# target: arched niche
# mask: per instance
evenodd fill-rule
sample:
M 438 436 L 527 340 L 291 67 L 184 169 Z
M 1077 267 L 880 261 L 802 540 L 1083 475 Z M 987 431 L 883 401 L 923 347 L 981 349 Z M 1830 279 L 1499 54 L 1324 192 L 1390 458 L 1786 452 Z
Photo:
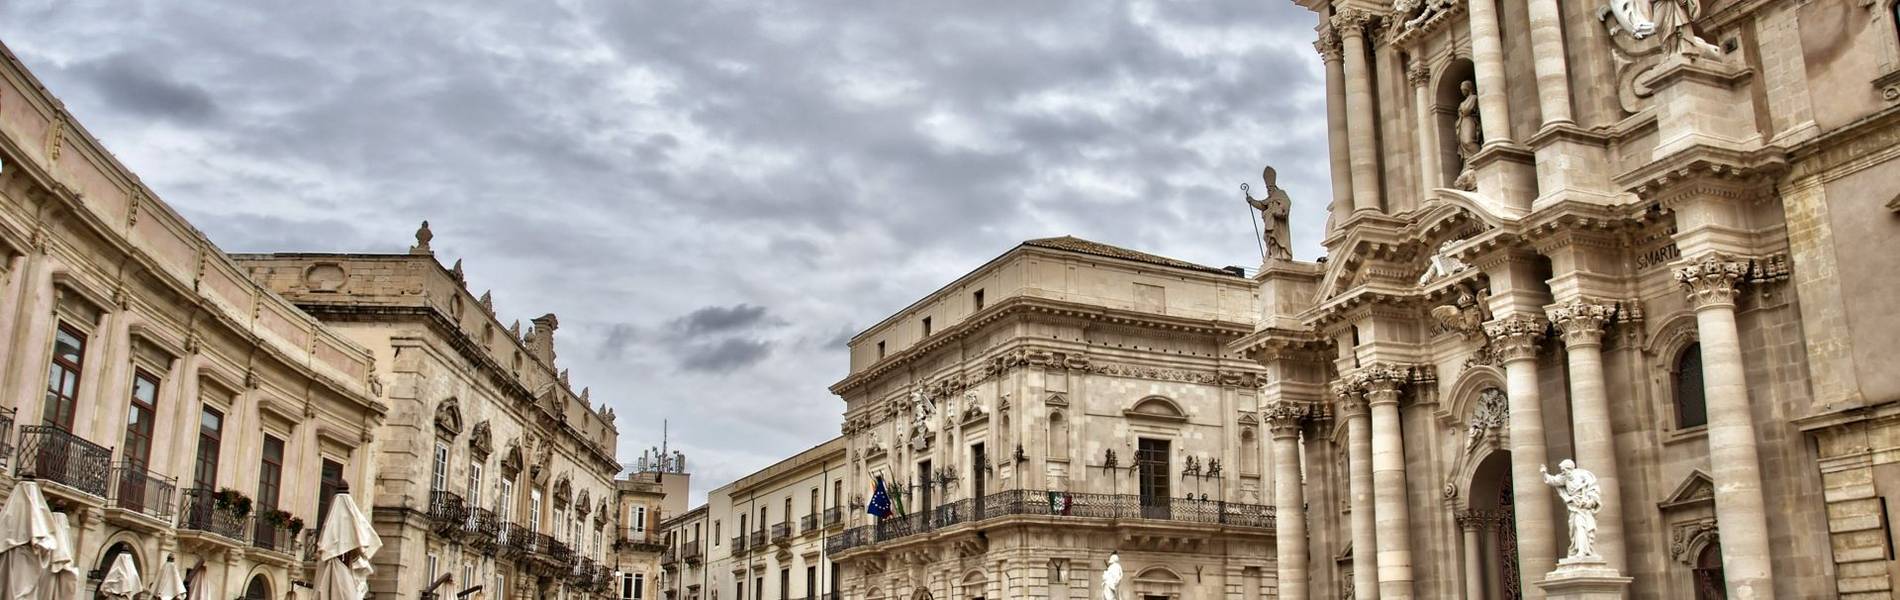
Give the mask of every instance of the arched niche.
M 1134 597 L 1139 598 L 1166 597 L 1172 600 L 1184 599 L 1183 590 L 1186 581 L 1180 574 L 1165 566 L 1152 566 L 1138 573 L 1133 580 Z
M 1475 81 L 1475 71 L 1472 61 L 1468 57 L 1456 56 L 1446 61 L 1441 67 L 1435 70 L 1435 79 L 1432 83 L 1433 96 L 1431 109 L 1438 132 L 1441 181 L 1448 183 L 1455 181 L 1462 169 L 1464 161 L 1459 152 L 1460 140 L 1457 125 L 1459 105 L 1464 97 L 1459 86 L 1465 81 Z

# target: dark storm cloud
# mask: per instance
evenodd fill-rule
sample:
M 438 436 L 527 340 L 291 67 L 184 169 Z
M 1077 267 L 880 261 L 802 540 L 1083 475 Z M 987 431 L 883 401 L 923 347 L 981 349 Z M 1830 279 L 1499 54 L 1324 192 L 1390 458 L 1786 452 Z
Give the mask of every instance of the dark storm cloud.
M 419 220 L 431 219 L 438 257 L 465 260 L 473 288 L 492 288 L 505 320 L 558 312 L 563 348 L 562 366 L 617 410 L 625 449 L 652 446 L 664 417 L 708 489 L 835 435 L 842 403 L 824 389 L 847 373 L 848 324 L 873 323 L 1027 238 L 1070 234 L 1209 264 L 1258 264 L 1252 226 L 1236 186 L 1272 162 L 1294 201 L 1296 253 L 1316 257 L 1328 197 L 1322 95 L 1310 13 L 1285 0 L 968 2 L 934 7 L 832 0 L 575 1 L 555 3 L 370 2 L 296 3 L 16 0 L 0 4 L 0 37 L 143 179 L 227 250 L 403 251 Z

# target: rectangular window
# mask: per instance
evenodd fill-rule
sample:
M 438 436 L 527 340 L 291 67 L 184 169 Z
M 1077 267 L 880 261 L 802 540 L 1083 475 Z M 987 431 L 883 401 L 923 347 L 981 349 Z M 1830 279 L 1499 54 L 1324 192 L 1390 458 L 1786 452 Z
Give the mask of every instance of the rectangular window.
M 876 343 L 877 357 L 880 361 L 886 357 L 886 344 L 883 340 Z
M 204 490 L 215 490 L 216 486 L 221 446 L 222 424 L 224 416 L 220 411 L 207 407 L 202 410 L 200 433 L 195 463 L 194 486 Z
M 343 465 L 336 461 L 325 458 L 321 463 L 318 514 L 317 522 L 319 527 L 327 517 L 332 498 L 344 488 Z
M 742 578 L 736 582 L 735 594 L 735 598 L 742 600 L 746 599 L 745 592 L 745 583 Z
M 712 546 L 718 547 L 721 536 L 721 530 L 720 521 L 716 520 L 713 524 L 713 533 Z
M 632 575 L 632 600 L 644 600 L 644 595 L 645 581 L 643 573 L 637 573 Z
M 763 576 L 757 576 L 754 581 L 754 596 L 755 600 L 764 600 L 763 591 Z
M 432 475 L 430 485 L 430 492 L 438 492 L 446 490 L 448 471 L 448 465 L 449 453 L 447 444 L 438 442 L 434 448 Z
M 980 289 L 973 292 L 972 296 L 973 302 L 973 312 L 983 310 L 985 307 L 985 295 L 984 290 Z
M 530 512 L 527 517 L 529 531 L 533 533 L 539 533 L 538 525 L 542 502 L 542 497 L 540 489 L 531 489 L 530 496 Z
M 159 384 L 158 380 L 143 370 L 137 370 L 135 374 L 128 411 L 124 444 L 124 460 L 142 469 L 149 462 Z
M 265 434 L 259 474 L 259 482 L 257 490 L 257 504 L 264 510 L 277 510 L 281 489 L 281 479 L 284 457 L 284 443 L 281 439 Z
M 636 534 L 645 534 L 647 527 L 647 517 L 648 512 L 647 506 L 637 505 L 633 507 L 632 528 L 632 532 Z
M 495 511 L 501 520 L 505 522 L 512 518 L 513 492 L 513 481 L 504 477 L 499 482 Z
M 831 500 L 828 506 L 837 507 L 841 504 L 843 483 L 842 479 L 834 481 Z
M 1170 441 L 1142 438 L 1138 442 L 1136 459 L 1140 499 L 1144 514 L 1149 518 L 1167 518 L 1166 511 L 1171 494 L 1169 470 Z
M 623 600 L 631 600 L 634 596 L 634 581 L 631 574 L 622 573 L 620 576 L 620 584 L 621 589 L 619 597 Z
M 482 491 L 482 464 L 478 462 L 471 462 L 469 466 L 467 486 L 467 505 L 475 509 L 481 507 Z
M 782 568 L 780 572 L 780 587 L 779 600 L 789 600 L 790 580 L 789 582 L 790 570 L 787 568 Z
M 922 320 L 922 332 L 924 337 L 930 336 L 933 330 L 931 317 L 924 317 Z
M 818 587 L 817 576 L 817 568 L 814 564 L 813 566 L 807 566 L 806 575 L 807 579 L 805 589 L 805 598 L 810 599 L 816 599 Z
M 43 422 L 70 432 L 75 418 L 77 401 L 77 393 L 81 378 L 86 337 L 78 331 L 61 322 L 57 328 L 52 362 L 49 373 L 47 389 L 42 414 Z
M 438 575 L 438 571 L 439 563 L 437 555 L 432 553 L 427 555 L 426 560 L 426 572 L 425 584 L 433 583 Z

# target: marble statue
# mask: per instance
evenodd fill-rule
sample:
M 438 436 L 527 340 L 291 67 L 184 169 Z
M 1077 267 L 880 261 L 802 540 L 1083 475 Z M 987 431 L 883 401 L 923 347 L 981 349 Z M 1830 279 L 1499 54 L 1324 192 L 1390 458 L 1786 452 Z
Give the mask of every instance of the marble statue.
M 1101 576 L 1101 584 L 1102 600 L 1120 600 L 1120 584 L 1123 578 L 1123 569 L 1120 564 L 1118 553 L 1112 553 L 1108 560 L 1108 565 Z
M 1629 33 L 1632 38 L 1642 40 L 1654 34 L 1657 26 L 1637 5 L 1637 0 L 1610 0 L 1607 10 L 1615 19 L 1621 30 Z
M 1468 80 L 1460 83 L 1461 100 L 1457 107 L 1456 129 L 1458 145 L 1458 152 L 1461 162 L 1460 174 L 1454 183 L 1454 187 L 1467 190 L 1476 189 L 1473 181 L 1475 175 L 1471 162 L 1482 146 L 1482 135 L 1478 97 L 1475 92 L 1475 82 Z
M 1420 276 L 1417 281 L 1417 285 L 1424 285 L 1434 280 L 1463 272 L 1470 269 L 1469 265 L 1456 257 L 1450 254 L 1449 249 L 1454 245 L 1463 240 L 1447 240 L 1440 245 L 1437 253 L 1431 256 L 1427 268 Z
M 1415 29 L 1428 21 L 1433 17 L 1451 8 L 1455 0 L 1395 0 L 1392 9 L 1393 13 L 1402 17 L 1407 16 L 1413 16 L 1402 25 L 1405 30 Z
M 1243 185 L 1243 193 L 1247 195 L 1247 200 L 1250 205 L 1261 213 L 1266 258 L 1291 260 L 1289 221 L 1290 209 L 1290 197 L 1276 183 L 1276 171 L 1269 166 L 1264 168 L 1262 175 L 1266 188 L 1265 198 L 1255 199 L 1247 191 L 1247 187 Z
M 1566 559 L 1600 558 L 1594 549 L 1594 540 L 1597 528 L 1595 514 L 1601 507 L 1600 489 L 1596 476 L 1589 471 L 1577 467 L 1571 459 L 1561 460 L 1559 474 L 1550 474 L 1542 464 L 1540 470 L 1546 484 L 1556 488 L 1559 496 L 1568 510 L 1571 545 Z
M 1652 0 L 1650 8 L 1653 26 L 1662 36 L 1663 46 L 1666 51 L 1684 55 L 1704 55 L 1718 58 L 1722 53 L 1720 49 L 1704 40 L 1695 32 L 1693 22 L 1702 15 L 1701 0 Z

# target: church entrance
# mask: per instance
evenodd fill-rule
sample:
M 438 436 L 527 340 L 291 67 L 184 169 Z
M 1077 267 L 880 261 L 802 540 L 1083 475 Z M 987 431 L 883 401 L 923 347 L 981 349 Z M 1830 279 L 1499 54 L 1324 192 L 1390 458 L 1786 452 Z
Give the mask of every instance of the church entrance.
M 1469 504 L 1465 517 L 1479 529 L 1476 538 L 1479 548 L 1466 556 L 1478 556 L 1483 563 L 1477 571 L 1482 578 L 1467 582 L 1467 586 L 1477 587 L 1470 595 L 1477 600 L 1520 600 L 1523 596 L 1515 527 L 1515 497 L 1511 478 L 1509 453 L 1500 451 L 1488 455 L 1474 472 L 1468 492 Z

